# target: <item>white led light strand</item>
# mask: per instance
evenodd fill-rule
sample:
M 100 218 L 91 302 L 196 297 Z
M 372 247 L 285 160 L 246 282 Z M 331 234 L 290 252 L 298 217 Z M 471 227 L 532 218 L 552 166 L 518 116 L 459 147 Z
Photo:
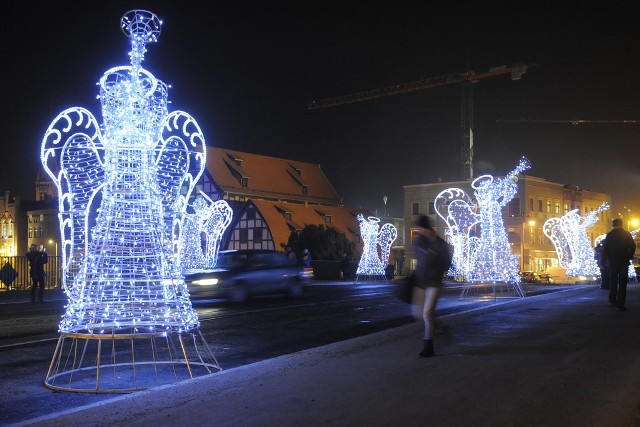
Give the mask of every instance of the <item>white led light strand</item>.
M 360 213 L 357 217 L 360 225 L 360 231 L 363 242 L 363 249 L 356 273 L 357 276 L 385 276 L 385 267 L 387 266 L 391 247 L 397 236 L 397 230 L 392 224 L 388 223 L 384 224 L 380 229 L 379 225 L 380 219 L 376 217 L 371 216 L 366 219 Z M 378 251 L 378 245 L 380 248 L 380 254 Z
M 605 202 L 600 207 L 581 217 L 578 209 L 571 210 L 559 218 L 550 218 L 543 224 L 543 232 L 554 244 L 560 265 L 566 269 L 566 274 L 570 276 L 600 276 L 600 271 L 595 256 L 594 249 L 590 241 L 586 230 L 598 221 L 598 214 L 603 211 L 609 209 L 609 205 Z
M 475 282 L 492 281 L 507 282 L 519 284 L 518 264 L 518 257 L 511 250 L 502 217 L 502 207 L 507 205 L 517 193 L 517 175 L 531 167 L 530 162 L 523 156 L 517 167 L 501 179 L 495 179 L 490 175 L 484 175 L 475 179 L 472 183 L 480 215 L 481 234 L 476 254 L 475 268 L 470 272 L 470 280 Z
M 448 228 L 444 232 L 450 244 L 455 248 L 449 274 L 458 280 L 466 280 L 475 265 L 475 257 L 479 239 L 473 235 L 473 228 L 480 222 L 480 216 L 476 213 L 477 207 L 465 191 L 458 188 L 449 188 L 438 194 L 433 202 L 437 214 L 446 222 Z
M 103 120 L 102 129 L 90 112 L 82 108 L 69 108 L 58 115 L 47 130 L 42 142 L 41 155 L 43 166 L 58 188 L 64 283 L 69 302 L 60 325 L 60 332 L 100 334 L 191 331 L 199 327 L 197 315 L 191 304 L 177 258 L 181 226 L 190 195 L 205 166 L 205 150 L 195 151 L 196 145 L 205 145 L 203 134 L 194 119 L 186 113 L 178 111 L 167 114 L 167 86 L 141 67 L 147 43 L 157 41 L 161 23 L 154 14 L 144 11 L 131 11 L 122 18 L 122 29 L 131 41 L 131 66 L 112 67 L 99 81 Z
M 232 210 L 225 200 L 213 201 L 204 192 L 200 192 L 192 204 L 193 213 L 187 213 L 185 219 L 180 236 L 180 259 L 183 270 L 215 267 L 222 237 L 232 218 Z M 204 237 L 204 249 L 203 246 L 203 235 Z

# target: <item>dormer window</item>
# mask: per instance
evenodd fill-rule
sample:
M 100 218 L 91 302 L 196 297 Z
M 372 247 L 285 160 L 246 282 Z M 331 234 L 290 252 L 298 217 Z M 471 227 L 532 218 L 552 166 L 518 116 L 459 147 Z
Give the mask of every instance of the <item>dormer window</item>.
M 301 186 L 301 191 L 302 195 L 308 195 L 308 186 L 304 185 Z
M 327 224 L 331 224 L 332 220 L 332 216 L 330 215 L 325 215 L 324 220 L 325 223 Z
M 241 177 L 240 184 L 241 182 L 241 187 L 245 188 L 248 187 L 248 178 L 246 177 Z

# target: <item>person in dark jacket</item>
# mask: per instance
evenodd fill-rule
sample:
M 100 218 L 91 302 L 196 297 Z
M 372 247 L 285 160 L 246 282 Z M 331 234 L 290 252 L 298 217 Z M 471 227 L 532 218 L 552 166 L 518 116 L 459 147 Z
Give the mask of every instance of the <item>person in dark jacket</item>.
M 37 300 L 42 303 L 43 300 L 44 289 L 45 283 L 45 275 L 44 264 L 47 264 L 48 260 L 47 255 L 44 249 L 38 251 L 38 247 L 36 244 L 32 244 L 29 251 L 26 256 L 30 266 L 30 277 L 32 282 L 31 291 L 31 301 L 32 303 L 36 302 L 36 291 L 37 293 Z
M 609 301 L 612 306 L 615 306 L 622 311 L 626 310 L 625 306 L 626 298 L 626 290 L 629 278 L 628 273 L 630 262 L 634 255 L 636 249 L 636 245 L 631 233 L 623 228 L 621 219 L 617 218 L 612 221 L 613 229 L 606 236 L 603 244 L 601 264 L 609 269 Z
M 429 217 L 425 215 L 421 215 L 416 223 L 418 230 L 415 245 L 416 268 L 414 272 L 415 278 L 412 306 L 413 315 L 417 318 L 421 315 L 425 325 L 423 348 L 419 355 L 421 357 L 430 357 L 435 355 L 433 342 L 435 327 L 435 310 L 443 284 L 443 279 L 451 264 L 452 252 L 446 241 L 437 235 L 431 224 Z
M 343 253 L 341 258 L 340 265 L 341 273 L 343 281 L 349 280 L 350 276 L 350 263 L 348 257 L 346 253 Z
M 603 240 L 598 243 L 594 249 L 594 256 L 600 270 L 601 280 L 600 288 L 605 290 L 609 290 L 609 284 L 610 276 L 608 267 L 604 266 L 602 262 Z

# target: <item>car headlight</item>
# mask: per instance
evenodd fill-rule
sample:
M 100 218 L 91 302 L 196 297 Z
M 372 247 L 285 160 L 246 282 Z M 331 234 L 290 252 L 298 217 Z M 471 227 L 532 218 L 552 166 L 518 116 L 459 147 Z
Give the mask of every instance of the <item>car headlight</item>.
M 202 286 L 206 286 L 217 285 L 218 283 L 218 279 L 214 278 L 204 278 L 206 279 L 202 279 L 194 280 L 192 283 L 195 285 Z

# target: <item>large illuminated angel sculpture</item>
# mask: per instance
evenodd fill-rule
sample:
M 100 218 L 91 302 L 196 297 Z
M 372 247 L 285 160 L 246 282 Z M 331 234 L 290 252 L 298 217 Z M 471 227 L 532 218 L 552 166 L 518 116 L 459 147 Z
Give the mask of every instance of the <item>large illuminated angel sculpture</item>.
M 197 122 L 186 112 L 166 110 L 168 86 L 142 67 L 147 43 L 157 42 L 162 22 L 149 11 L 133 10 L 122 16 L 121 28 L 131 43 L 130 66 L 119 66 L 106 71 L 99 82 L 103 124 L 99 125 L 92 113 L 80 107 L 65 109 L 52 122 L 43 138 L 41 153 L 43 166 L 58 187 L 64 289 L 69 300 L 59 326 L 60 337 L 44 384 L 49 388 L 69 391 L 118 392 L 137 390 L 161 384 L 167 379 L 172 382 L 221 369 L 200 331 L 198 316 L 191 303 L 178 260 L 180 232 L 186 207 L 192 191 L 204 168 L 206 150 L 196 150 L 196 145 L 206 145 Z
M 517 255 L 512 254 L 502 216 L 502 208 L 510 202 L 517 192 L 517 175 L 531 167 L 530 162 L 523 156 L 515 169 L 510 172 L 503 178 L 494 179 L 492 175 L 484 175 L 475 179 L 472 183 L 480 215 L 481 233 L 479 245 L 477 251 L 475 267 L 471 274 L 471 280 L 477 282 L 483 281 L 516 283 L 518 292 L 523 294 L 519 288 L 518 259 Z
M 476 212 L 476 207 L 471 199 L 465 191 L 459 188 L 450 188 L 443 191 L 436 196 L 434 203 L 434 207 L 437 213 L 446 223 L 448 227 L 444 232 L 450 244 L 454 247 L 454 251 L 452 263 L 449 274 L 461 280 L 466 280 L 474 266 L 476 252 L 479 240 L 476 236 L 472 235 L 473 229 L 480 220 L 480 216 Z
M 363 250 L 356 273 L 357 277 L 385 277 L 385 269 L 388 264 L 391 246 L 397 235 L 397 230 L 392 224 L 388 223 L 379 228 L 380 219 L 376 217 L 371 216 L 366 219 L 360 213 L 357 217 L 360 225 L 360 231 L 363 242 Z M 378 245 L 380 249 L 378 253 Z
M 595 257 L 595 253 L 586 230 L 598 221 L 598 214 L 603 211 L 609 209 L 609 205 L 605 202 L 598 208 L 580 217 L 578 209 L 571 210 L 560 218 L 550 218 L 543 224 L 543 232 L 553 243 L 557 253 L 560 265 L 566 269 L 566 274 L 570 276 L 600 276 L 600 271 Z
M 226 201 L 220 200 L 214 202 L 204 192 L 200 192 L 192 204 L 193 213 L 186 213 L 180 236 L 180 262 L 183 270 L 215 267 L 222 237 L 232 218 L 232 210 Z M 205 247 L 202 246 L 204 236 Z

